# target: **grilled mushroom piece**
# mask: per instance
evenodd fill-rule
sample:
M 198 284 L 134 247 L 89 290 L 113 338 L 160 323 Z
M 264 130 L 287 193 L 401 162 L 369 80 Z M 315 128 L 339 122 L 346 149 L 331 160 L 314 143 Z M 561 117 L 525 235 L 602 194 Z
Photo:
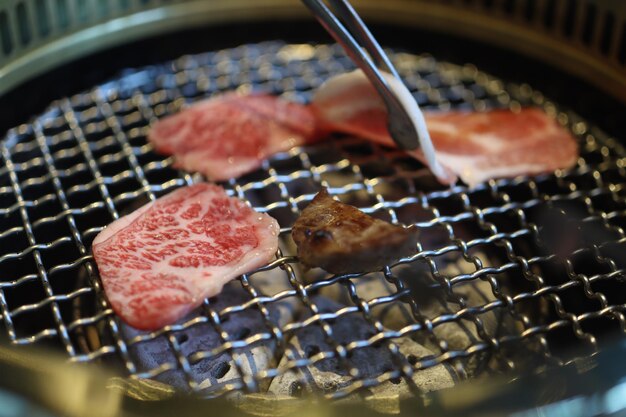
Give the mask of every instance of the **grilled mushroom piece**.
M 328 193 L 324 187 L 303 211 L 294 224 L 292 230 L 292 237 L 298 248 L 298 257 L 303 264 L 309 267 L 319 267 L 333 274 L 370 272 L 379 270 L 383 267 L 415 252 L 418 238 L 418 230 L 414 227 L 407 228 L 376 219 L 362 212 L 355 207 L 336 201 Z

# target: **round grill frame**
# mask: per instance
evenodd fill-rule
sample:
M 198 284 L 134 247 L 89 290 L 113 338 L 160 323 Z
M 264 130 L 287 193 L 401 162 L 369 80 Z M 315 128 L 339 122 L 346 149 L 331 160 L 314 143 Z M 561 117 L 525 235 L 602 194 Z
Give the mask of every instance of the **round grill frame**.
M 390 22 L 461 35 L 505 47 L 539 59 L 588 81 L 623 102 L 626 95 L 626 4 L 618 0 L 393 0 L 382 2 L 375 0 L 355 0 L 355 5 L 366 19 L 373 22 Z M 120 0 L 112 3 L 95 0 L 59 0 L 54 3 L 36 0 L 7 0 L 0 8 L 0 95 L 24 82 L 54 67 L 102 49 L 158 34 L 205 25 L 277 19 L 292 20 L 309 16 L 305 8 L 290 0 L 176 0 Z

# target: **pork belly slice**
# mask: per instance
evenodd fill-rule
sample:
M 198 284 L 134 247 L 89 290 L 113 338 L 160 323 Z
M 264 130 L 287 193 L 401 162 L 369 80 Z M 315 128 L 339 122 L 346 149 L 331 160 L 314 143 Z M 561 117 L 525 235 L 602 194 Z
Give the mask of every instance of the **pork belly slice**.
M 129 325 L 142 330 L 154 330 L 176 321 L 201 304 L 204 299 L 218 294 L 226 282 L 266 264 L 277 251 L 279 228 L 277 222 L 267 214 L 258 213 L 238 199 L 229 197 L 221 187 L 211 184 L 201 183 L 179 189 L 111 223 L 93 241 L 92 250 L 107 297 L 114 311 Z
M 445 112 L 423 112 L 435 151 L 435 158 L 449 171 L 458 176 L 471 187 L 489 179 L 544 173 L 575 166 L 578 156 L 578 147 L 572 135 L 555 120 L 537 108 L 524 108 L 517 112 L 506 110 L 490 110 L 483 112 L 455 111 Z M 319 129 L 327 131 L 336 131 L 353 134 L 383 145 L 396 146 L 387 130 L 387 113 L 384 104 L 362 71 L 355 71 L 331 78 L 319 88 L 314 97 L 312 107 L 318 119 Z M 426 159 L 422 151 L 408 151 L 408 154 L 425 163 Z M 442 183 L 453 183 L 454 175 L 447 177 L 437 176 Z
M 417 244 L 418 232 L 415 227 L 406 228 L 388 223 L 365 214 L 355 207 L 334 200 L 324 187 L 314 198 L 297 219 L 292 228 L 292 237 L 297 246 L 297 251 L 300 262 L 309 267 L 320 267 L 328 272 L 338 274 L 376 271 L 391 263 L 415 253 Z
M 444 165 L 455 171 L 464 182 L 472 186 L 491 179 L 540 174 L 574 167 L 578 158 L 578 146 L 573 136 L 555 120 L 538 108 L 524 108 L 517 112 L 506 110 L 493 110 L 485 112 L 463 112 L 431 113 L 426 116 L 439 159 Z
M 194 104 L 180 112 L 157 121 L 152 127 L 148 135 L 148 139 L 159 153 L 174 156 L 175 167 L 188 171 L 201 173 L 211 180 L 220 181 L 238 177 L 259 168 L 265 159 L 275 154 L 312 141 L 316 139 L 316 128 L 315 119 L 309 107 L 265 94 L 255 94 L 244 96 L 233 93 L 226 93 Z

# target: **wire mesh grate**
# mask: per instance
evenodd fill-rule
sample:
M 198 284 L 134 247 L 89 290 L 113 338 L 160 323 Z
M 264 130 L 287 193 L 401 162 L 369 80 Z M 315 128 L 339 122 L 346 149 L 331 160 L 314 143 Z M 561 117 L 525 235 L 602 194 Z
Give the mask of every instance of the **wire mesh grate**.
M 52 345 L 64 350 L 74 362 L 103 362 L 123 375 L 154 379 L 207 397 L 244 392 L 268 392 L 275 395 L 298 396 L 313 392 L 333 399 L 348 396 L 413 395 L 454 385 L 456 381 L 514 370 L 535 369 L 597 352 L 605 338 L 625 330 L 624 230 L 626 216 L 624 151 L 620 144 L 578 117 L 559 108 L 527 85 L 507 85 L 469 65 L 459 66 L 407 53 L 393 53 L 395 62 L 422 108 L 435 109 L 541 106 L 578 137 L 582 154 L 575 169 L 533 177 L 490 181 L 472 189 L 462 186 L 442 188 L 424 166 L 399 152 L 341 135 L 323 144 L 295 149 L 273 156 L 259 170 L 223 184 L 227 191 L 276 218 L 281 226 L 280 250 L 274 262 L 237 280 L 182 321 L 155 332 L 139 332 L 120 322 L 107 305 L 90 252 L 91 240 L 109 222 L 170 191 L 202 178 L 172 168 L 172 160 L 155 154 L 145 140 L 150 124 L 194 101 L 225 90 L 263 90 L 298 101 L 308 101 L 311 91 L 329 76 L 352 68 L 352 64 L 335 46 L 269 42 L 186 57 L 160 65 L 123 71 L 117 79 L 52 104 L 45 113 L 10 131 L 1 147 L 0 192 L 0 311 L 8 339 L 15 344 Z M 417 254 L 377 273 L 334 276 L 298 265 L 289 227 L 323 184 L 334 195 L 370 214 L 389 221 L 417 225 L 422 234 Z

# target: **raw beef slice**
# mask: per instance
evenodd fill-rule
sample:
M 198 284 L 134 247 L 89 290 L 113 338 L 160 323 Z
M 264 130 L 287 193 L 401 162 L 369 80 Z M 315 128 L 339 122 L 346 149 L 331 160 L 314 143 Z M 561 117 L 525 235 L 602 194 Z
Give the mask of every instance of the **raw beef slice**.
M 117 220 L 104 229 L 94 240 L 92 249 L 107 297 L 116 313 L 126 322 L 137 329 L 152 330 L 174 322 L 201 304 L 204 299 L 218 294 L 225 283 L 238 276 L 262 266 L 272 258 L 277 249 L 279 227 L 276 221 L 268 215 L 258 213 L 238 199 L 229 197 L 221 187 L 204 183 L 179 189 Z
M 361 70 L 337 75 L 328 79 L 315 91 L 311 108 L 316 117 L 319 132 L 336 132 L 349 133 L 384 144 L 396 146 L 387 129 L 387 107 L 369 80 Z M 427 165 L 440 182 L 446 184 L 452 184 L 457 181 L 457 177 L 453 171 L 442 165 L 437 157 L 432 139 L 424 116 L 407 87 L 393 76 L 385 71 L 381 71 L 381 75 L 406 112 L 419 138 L 418 150 L 411 153 L 418 155 L 420 160 Z
M 174 155 L 176 167 L 193 172 L 200 172 L 212 181 L 220 181 L 238 177 L 254 170 L 261 166 L 263 160 L 275 154 L 312 141 L 317 138 L 315 119 L 309 107 L 273 96 L 261 94 L 242 96 L 235 93 L 228 93 L 198 102 L 180 112 L 157 121 L 149 132 L 148 139 L 161 154 Z
M 538 108 L 523 108 L 519 112 L 497 109 L 484 112 L 452 112 L 430 113 L 425 116 L 441 163 L 453 169 L 465 183 L 471 186 L 493 178 L 511 177 L 544 173 L 575 166 L 578 156 L 578 147 L 572 135 L 555 120 Z
M 471 186 L 492 178 L 511 177 L 519 175 L 543 173 L 574 166 L 578 157 L 578 148 L 575 140 L 570 133 L 540 109 L 525 108 L 518 112 L 498 109 L 481 112 L 458 111 L 440 112 L 423 112 L 435 152 L 435 159 Z M 387 113 L 385 105 L 369 81 L 360 70 L 329 78 L 315 93 L 312 106 L 318 120 L 320 130 L 350 133 L 387 146 L 396 146 L 387 129 Z M 428 162 L 422 150 L 407 152 L 421 162 Z M 441 182 L 449 184 L 451 178 L 437 175 Z

